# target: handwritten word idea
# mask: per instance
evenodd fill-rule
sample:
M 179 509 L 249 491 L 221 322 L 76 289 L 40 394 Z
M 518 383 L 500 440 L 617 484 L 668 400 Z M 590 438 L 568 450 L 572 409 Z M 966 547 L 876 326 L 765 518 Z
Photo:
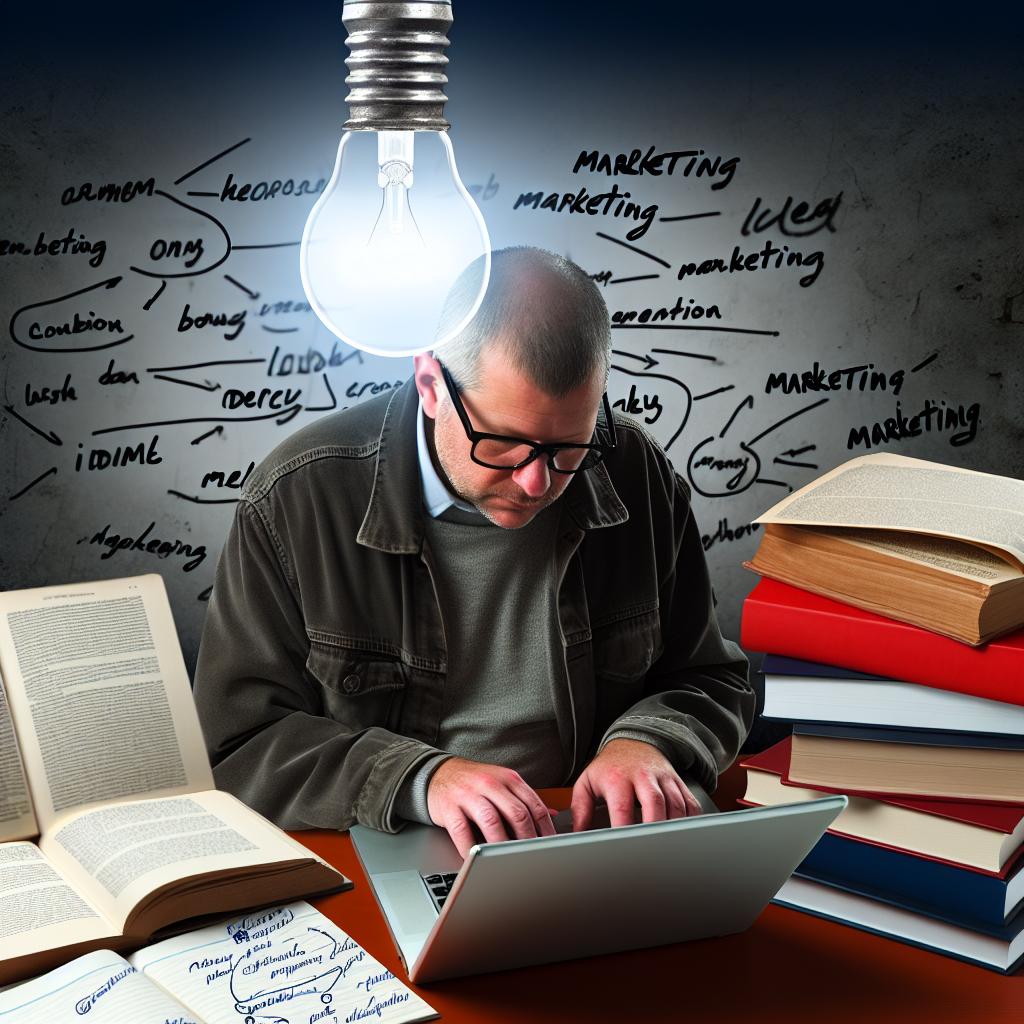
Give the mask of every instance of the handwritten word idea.
M 780 209 L 775 213 L 769 207 L 761 208 L 763 200 L 760 196 L 756 198 L 741 227 L 741 234 L 746 237 L 753 233 L 760 233 L 776 226 L 782 235 L 801 237 L 810 235 L 824 229 L 835 233 L 834 218 L 839 208 L 843 194 L 841 190 L 837 195 L 820 201 L 812 210 L 807 202 L 802 201 L 795 204 L 792 196 L 788 196 Z

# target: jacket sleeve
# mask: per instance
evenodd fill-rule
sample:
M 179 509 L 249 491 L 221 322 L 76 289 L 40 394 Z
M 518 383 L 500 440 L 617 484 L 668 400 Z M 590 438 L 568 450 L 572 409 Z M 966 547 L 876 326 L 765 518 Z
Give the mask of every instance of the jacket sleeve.
M 664 650 L 648 672 L 644 685 L 644 697 L 613 722 L 601 740 L 601 748 L 612 738 L 634 738 L 651 743 L 669 758 L 676 770 L 696 778 L 710 793 L 716 787 L 718 774 L 733 762 L 754 721 L 756 698 L 748 677 L 748 661 L 738 646 L 722 637 L 715 613 L 712 589 L 699 530 L 692 513 L 687 484 L 673 471 L 671 495 L 675 555 L 673 567 L 659 587 L 659 604 Z
M 197 664 L 194 695 L 217 785 L 284 828 L 347 828 L 355 822 L 386 831 L 396 831 L 400 823 L 393 813 L 394 799 L 405 778 L 438 752 L 424 743 L 375 727 L 353 732 L 324 713 L 320 685 L 310 678 L 306 669 L 309 646 L 299 596 L 284 570 L 275 539 L 255 504 L 242 498 L 221 556 L 205 622 Z

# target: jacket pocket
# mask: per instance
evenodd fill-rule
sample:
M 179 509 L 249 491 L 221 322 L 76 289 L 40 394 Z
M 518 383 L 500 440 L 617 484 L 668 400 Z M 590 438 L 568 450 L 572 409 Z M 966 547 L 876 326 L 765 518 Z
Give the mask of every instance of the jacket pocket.
M 599 739 L 611 724 L 644 696 L 644 686 L 647 674 L 663 648 L 657 608 L 594 625 L 592 639 L 595 685 L 595 706 L 594 739 Z
M 652 609 L 597 625 L 593 629 L 594 669 L 597 677 L 610 683 L 622 685 L 641 682 L 662 650 L 659 615 L 657 609 Z
M 406 684 L 405 668 L 399 660 L 383 658 L 378 653 L 355 650 L 315 641 L 311 645 L 306 664 L 307 673 L 320 686 L 325 713 L 354 731 L 376 726 L 394 730 L 401 712 L 402 698 Z

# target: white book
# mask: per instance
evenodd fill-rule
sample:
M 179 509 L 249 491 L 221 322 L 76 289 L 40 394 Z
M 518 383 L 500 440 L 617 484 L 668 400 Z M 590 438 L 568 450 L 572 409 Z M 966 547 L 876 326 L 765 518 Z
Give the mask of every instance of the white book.
M 962 693 L 891 679 L 853 679 L 770 671 L 770 661 L 766 659 L 764 716 L 790 721 L 806 721 L 945 731 L 988 733 L 1024 737 L 1024 706 L 1009 704 Z
M 1024 960 L 1024 926 L 1015 935 L 1000 937 L 973 931 L 863 896 L 798 877 L 792 877 L 783 886 L 772 902 L 946 955 L 965 960 L 1005 973 L 1013 971 Z

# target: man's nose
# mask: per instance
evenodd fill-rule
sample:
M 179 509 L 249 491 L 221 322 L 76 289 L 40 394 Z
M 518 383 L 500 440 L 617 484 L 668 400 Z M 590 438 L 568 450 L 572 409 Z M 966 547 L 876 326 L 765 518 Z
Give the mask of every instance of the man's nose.
M 529 498 L 539 498 L 546 494 L 550 487 L 551 480 L 547 457 L 542 455 L 525 465 L 512 472 L 512 479 L 525 493 Z

